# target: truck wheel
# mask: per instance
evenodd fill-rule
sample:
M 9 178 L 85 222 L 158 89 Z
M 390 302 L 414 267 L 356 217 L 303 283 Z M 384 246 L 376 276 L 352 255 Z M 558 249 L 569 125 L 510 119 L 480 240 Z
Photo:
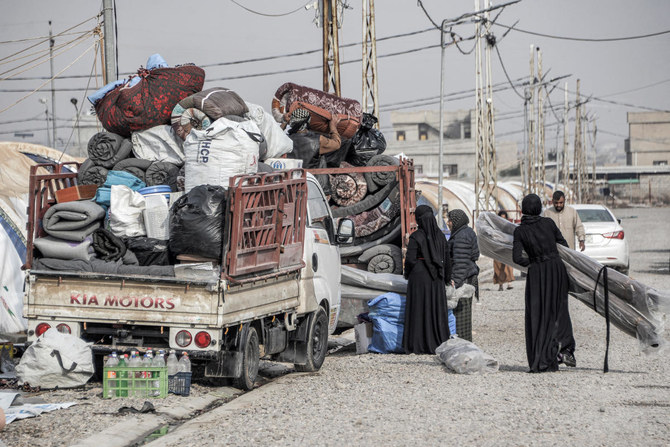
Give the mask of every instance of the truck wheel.
M 295 365 L 296 371 L 305 372 L 311 372 L 319 370 L 323 363 L 327 352 L 328 328 L 328 319 L 325 310 L 320 306 L 312 318 L 308 331 L 308 339 L 306 349 L 306 363 L 303 365 Z
M 242 365 L 242 375 L 238 378 L 234 378 L 234 387 L 245 390 L 252 390 L 258 373 L 260 359 L 259 354 L 259 345 L 258 336 L 255 328 L 249 326 L 244 342 L 244 347 Z

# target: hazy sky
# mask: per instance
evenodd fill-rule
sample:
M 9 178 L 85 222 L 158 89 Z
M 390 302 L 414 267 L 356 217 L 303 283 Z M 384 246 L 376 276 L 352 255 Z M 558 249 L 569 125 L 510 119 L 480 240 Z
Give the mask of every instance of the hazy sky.
M 247 11 L 229 0 L 144 2 L 117 0 L 118 56 L 121 77 L 144 65 L 148 56 L 158 52 L 172 65 L 192 62 L 206 68 L 206 88 L 220 86 L 235 89 L 244 99 L 269 109 L 274 91 L 286 80 L 321 89 L 321 51 L 300 56 L 282 57 L 257 62 L 223 65 L 217 64 L 321 49 L 321 30 L 314 25 L 315 9 L 297 11 L 286 16 L 270 17 Z M 503 64 L 512 80 L 529 77 L 529 50 L 531 43 L 541 48 L 546 79 L 566 75 L 572 104 L 577 78 L 581 79 L 581 95 L 593 97 L 586 107 L 590 115 L 597 117 L 599 146 L 622 147 L 627 130 L 626 112 L 652 109 L 670 110 L 670 33 L 642 39 L 602 42 L 581 41 L 544 37 L 513 30 L 503 38 L 506 28 L 493 26 Z M 85 21 L 68 33 L 92 30 L 97 22 L 89 19 L 101 12 L 101 2 L 89 0 L 24 0 L 20 2 L 0 1 L 4 13 L 0 18 L 0 110 L 8 107 L 50 78 L 49 61 L 32 68 L 43 60 L 46 42 L 15 55 L 40 41 L 32 38 L 48 36 L 48 21 L 52 19 L 54 35 Z M 497 22 L 521 30 L 568 38 L 602 39 L 644 35 L 670 30 L 670 0 L 524 0 L 504 9 Z M 402 106 L 406 102 L 429 97 L 425 104 L 411 110 L 438 109 L 440 64 L 439 31 L 433 30 L 409 36 L 382 40 L 377 43 L 379 96 L 383 129 L 390 127 L 388 111 Z M 64 70 L 56 85 L 56 113 L 58 138 L 67 141 L 72 133 L 71 121 L 75 111 L 70 98 L 83 102 L 91 70 L 101 74 L 100 60 L 94 68 L 94 51 L 83 54 L 95 41 L 89 36 L 72 48 L 64 47 L 54 60 L 54 73 Z M 44 105 L 38 99 L 47 98 L 51 109 L 49 83 L 42 90 L 0 114 L 0 140 L 18 140 L 14 131 L 34 132 L 35 138 L 24 140 L 46 144 Z M 376 0 L 377 39 L 430 29 L 432 25 L 415 0 Z M 504 89 L 494 94 L 494 103 L 499 119 L 496 123 L 497 138 L 524 141 L 523 101 L 509 86 L 495 50 L 491 57 L 494 82 Z M 459 99 L 446 102 L 446 110 L 474 108 L 474 52 L 466 56 L 451 46 L 446 53 L 446 93 L 464 92 Z M 361 46 L 355 45 L 341 49 L 342 63 L 341 72 L 343 96 L 362 100 Z M 436 23 L 474 10 L 474 0 L 422 0 L 427 11 Z M 362 40 L 361 0 L 348 0 L 340 33 L 340 45 L 354 44 Z M 300 8 L 307 0 L 235 0 L 261 14 L 283 14 Z M 563 112 L 563 80 L 549 97 L 559 118 Z M 452 28 L 460 37 L 469 38 L 474 32 L 474 24 L 466 23 Z M 555 147 L 557 135 L 555 126 L 546 128 L 547 148 Z M 67 45 L 77 34 L 56 37 L 55 46 Z M 102 85 L 100 77 L 89 82 L 91 91 Z M 248 76 L 295 69 L 300 71 L 262 76 Z M 472 40 L 460 44 L 465 53 L 473 48 Z M 548 125 L 557 121 L 548 109 L 546 119 Z M 407 54 L 384 57 L 405 50 Z

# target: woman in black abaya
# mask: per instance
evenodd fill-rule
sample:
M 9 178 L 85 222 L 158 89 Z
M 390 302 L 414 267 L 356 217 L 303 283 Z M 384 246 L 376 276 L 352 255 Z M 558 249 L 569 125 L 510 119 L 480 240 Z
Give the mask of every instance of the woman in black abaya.
M 557 243 L 569 247 L 555 223 L 549 218 L 540 217 L 542 206 L 540 198 L 532 193 L 523 199 L 521 224 L 514 230 L 513 249 L 513 259 L 515 263 L 528 268 L 525 292 L 525 332 L 527 356 L 531 372 L 557 371 L 560 361 L 569 366 L 575 366 L 574 354 L 575 344 L 568 308 L 568 290 L 569 280 L 566 269 L 558 254 Z M 528 257 L 522 255 L 524 249 Z
M 445 237 L 438 227 L 432 209 L 425 205 L 418 206 L 415 213 L 418 229 L 410 235 L 405 262 L 405 276 L 408 280 L 403 341 L 403 347 L 407 353 L 426 354 L 434 354 L 437 347 L 449 338 L 449 330 L 445 287 L 451 280 L 451 262 Z

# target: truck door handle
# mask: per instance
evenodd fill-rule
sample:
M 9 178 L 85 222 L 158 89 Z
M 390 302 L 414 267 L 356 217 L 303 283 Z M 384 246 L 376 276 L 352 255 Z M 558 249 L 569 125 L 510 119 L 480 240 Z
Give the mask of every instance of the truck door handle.
M 312 268 L 315 273 L 318 269 L 318 257 L 316 253 L 313 253 L 312 258 Z

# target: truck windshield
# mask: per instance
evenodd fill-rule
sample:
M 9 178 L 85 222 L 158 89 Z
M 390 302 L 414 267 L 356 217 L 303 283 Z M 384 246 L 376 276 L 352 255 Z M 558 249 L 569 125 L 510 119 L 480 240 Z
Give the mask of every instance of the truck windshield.
M 323 221 L 328 215 L 328 206 L 324 199 L 324 198 L 317 185 L 312 181 L 307 181 L 308 189 L 308 212 L 311 226 L 318 225 L 325 228 Z

